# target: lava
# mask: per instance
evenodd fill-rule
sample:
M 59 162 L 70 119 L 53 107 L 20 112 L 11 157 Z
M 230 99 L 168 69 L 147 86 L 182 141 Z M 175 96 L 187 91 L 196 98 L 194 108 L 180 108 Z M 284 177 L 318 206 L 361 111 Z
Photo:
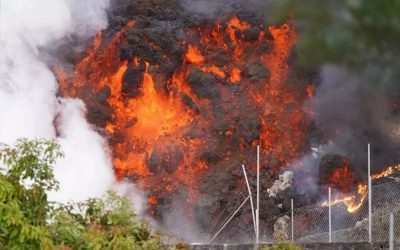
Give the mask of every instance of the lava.
M 347 164 L 333 170 L 331 174 L 330 173 L 329 184 L 331 188 L 337 189 L 345 193 L 347 193 L 351 192 L 353 188 L 356 181 L 356 176 L 355 174 Z
M 286 85 L 290 71 L 288 60 L 293 46 L 297 39 L 296 33 L 286 24 L 280 27 L 257 27 L 260 31 L 253 37 L 245 33 L 251 28 L 251 24 L 234 17 L 226 22 L 220 22 L 212 26 L 196 27 L 187 31 L 190 43 L 184 41 L 180 42 L 185 51 L 181 58 L 181 62 L 174 68 L 172 74 L 164 72 L 162 67 L 136 55 L 128 60 L 121 60 L 120 49 L 126 42 L 126 31 L 134 28 L 135 22 L 131 21 L 110 39 L 104 39 L 101 32 L 95 38 L 92 48 L 87 51 L 85 57 L 75 65 L 73 72 L 69 73 L 62 69 L 55 69 L 60 85 L 60 96 L 81 98 L 89 108 L 88 118 L 108 139 L 116 176 L 121 179 L 128 178 L 140 184 L 149 194 L 148 203 L 153 206 L 160 204 L 164 196 L 184 188 L 188 204 L 195 200 L 204 176 L 217 164 L 215 159 L 227 159 L 238 156 L 238 163 L 246 161 L 247 155 L 241 152 L 259 143 L 264 153 L 274 160 L 274 164 L 269 170 L 275 173 L 303 154 L 307 137 L 305 130 L 307 119 L 301 104 L 307 96 L 305 89 L 300 95 Z M 236 125 L 239 119 L 237 114 L 240 109 L 256 114 L 253 118 L 259 126 Z M 226 143 L 230 150 L 217 152 L 218 157 L 205 157 L 215 150 L 216 145 Z M 148 46 L 156 50 L 162 49 L 153 40 Z M 217 133 L 217 124 L 223 122 L 223 133 Z M 172 60 L 168 55 L 164 55 L 163 60 Z M 247 135 L 255 131 L 256 137 Z

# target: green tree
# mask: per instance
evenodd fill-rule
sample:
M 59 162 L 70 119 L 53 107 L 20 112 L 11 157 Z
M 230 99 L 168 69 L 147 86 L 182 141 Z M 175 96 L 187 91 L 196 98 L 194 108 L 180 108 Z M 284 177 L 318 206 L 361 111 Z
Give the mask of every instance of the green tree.
M 153 250 L 161 248 L 161 239 L 159 235 L 152 235 L 150 227 L 144 221 L 140 220 L 134 211 L 130 202 L 127 198 L 121 197 L 112 192 L 108 192 L 102 199 L 90 199 L 84 202 L 62 206 L 53 213 L 53 222 L 49 227 L 56 245 L 61 246 L 67 246 L 73 249 L 144 249 Z
M 52 204 L 48 202 L 46 191 L 57 190 L 58 184 L 54 177 L 53 171 L 53 167 L 57 159 L 62 157 L 60 147 L 55 141 L 35 140 L 30 141 L 24 139 L 17 141 L 14 147 L 1 144 L 0 151 L 0 244 L 1 248 L 16 249 L 50 249 L 52 246 L 52 240 L 47 228 L 47 215 L 52 208 Z
M 301 36 L 297 45 L 299 58 L 303 64 L 313 66 L 325 63 L 332 63 L 354 68 L 363 67 L 365 63 L 370 62 L 383 67 L 388 67 L 398 70 L 400 65 L 398 40 L 400 42 L 400 0 L 384 0 L 380 1 L 360 0 L 330 1 L 310 0 L 272 0 L 268 15 L 271 23 L 281 23 L 290 20 Z
M 66 204 L 56 204 L 48 201 L 46 192 L 58 189 L 58 183 L 54 177 L 53 170 L 56 160 L 63 156 L 59 145 L 54 141 L 21 139 L 12 147 L 4 144 L 0 145 L 0 249 L 114 249 L 146 249 L 150 250 L 161 249 L 161 238 L 159 234 L 151 233 L 151 229 L 146 222 L 140 220 L 134 211 L 129 200 L 112 192 L 107 193 L 102 199 L 89 199 L 85 202 Z

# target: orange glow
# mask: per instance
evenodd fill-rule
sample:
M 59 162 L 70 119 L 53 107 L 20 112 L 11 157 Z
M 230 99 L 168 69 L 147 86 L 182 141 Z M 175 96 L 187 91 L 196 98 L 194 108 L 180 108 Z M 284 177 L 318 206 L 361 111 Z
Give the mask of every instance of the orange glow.
M 225 74 L 221 69 L 214 65 L 213 65 L 209 67 L 203 67 L 202 70 L 207 73 L 211 73 L 221 78 L 225 78 Z
M 238 68 L 234 67 L 231 72 L 230 79 L 229 77 L 230 82 L 235 83 L 239 82 L 241 79 L 241 70 Z
M 348 165 L 344 165 L 339 168 L 335 169 L 330 175 L 329 180 L 329 185 L 333 188 L 338 189 L 343 192 L 347 193 L 351 191 L 356 180 L 356 176 L 355 174 Z
M 193 45 L 189 45 L 188 48 L 188 50 L 185 56 L 187 62 L 194 64 L 199 64 L 203 63 L 205 59 L 204 58 L 200 51 L 197 47 Z
M 306 89 L 307 95 L 310 99 L 311 98 L 314 96 L 314 86 L 312 85 L 307 85 Z
M 157 197 L 153 196 L 150 196 L 148 199 L 148 204 L 150 205 L 154 205 L 158 204 L 158 202 Z

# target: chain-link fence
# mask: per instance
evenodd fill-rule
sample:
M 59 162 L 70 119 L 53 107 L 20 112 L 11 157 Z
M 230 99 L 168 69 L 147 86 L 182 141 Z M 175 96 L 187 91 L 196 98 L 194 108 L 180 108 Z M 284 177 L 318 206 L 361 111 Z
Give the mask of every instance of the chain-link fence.
M 295 208 L 293 211 L 281 215 L 280 218 L 288 217 L 286 231 L 287 240 L 293 239 L 294 242 L 364 242 L 369 241 L 369 216 L 368 195 L 367 193 L 365 199 L 360 207 L 354 211 L 349 212 L 347 206 L 342 203 L 338 203 L 330 206 L 323 206 L 321 205 Z M 384 182 L 386 183 L 376 184 L 371 186 L 372 194 L 371 205 L 372 221 L 371 226 L 372 242 L 387 242 L 389 239 L 389 220 L 390 214 L 394 214 L 393 233 L 393 240 L 400 247 L 400 183 L 396 181 Z M 277 240 L 275 236 L 271 238 Z

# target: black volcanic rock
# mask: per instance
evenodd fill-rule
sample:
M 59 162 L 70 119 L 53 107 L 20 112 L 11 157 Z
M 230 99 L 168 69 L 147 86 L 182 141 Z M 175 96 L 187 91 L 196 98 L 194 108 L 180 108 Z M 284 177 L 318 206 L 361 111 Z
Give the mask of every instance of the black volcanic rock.
M 149 167 L 152 173 L 159 173 L 163 171 L 170 173 L 174 172 L 177 166 L 183 161 L 184 155 L 181 149 L 178 144 L 171 142 L 164 146 L 162 142 L 159 144 L 163 146 L 157 146 L 150 156 L 149 161 Z
M 143 70 L 137 69 L 131 65 L 130 65 L 125 73 L 123 77 L 122 86 L 122 93 L 128 97 L 133 98 L 134 98 L 140 95 L 140 86 L 143 80 Z
M 193 68 L 189 76 L 189 83 L 193 91 L 198 97 L 202 98 L 206 98 L 211 100 L 214 101 L 220 97 L 219 91 L 217 85 L 217 81 L 216 77 L 211 74 L 206 73 L 196 68 Z

